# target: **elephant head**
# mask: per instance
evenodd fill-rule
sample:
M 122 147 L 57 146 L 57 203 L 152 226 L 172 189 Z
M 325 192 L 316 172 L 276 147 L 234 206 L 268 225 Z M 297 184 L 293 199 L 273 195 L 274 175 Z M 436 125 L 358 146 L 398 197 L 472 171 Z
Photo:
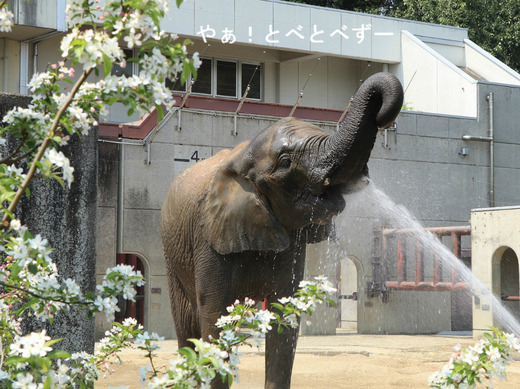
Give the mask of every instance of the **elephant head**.
M 326 232 L 334 216 L 341 212 L 345 205 L 344 195 L 366 177 L 368 160 L 376 138 L 378 129 L 389 127 L 400 111 L 403 99 L 402 86 L 396 77 L 388 73 L 379 73 L 366 80 L 355 95 L 344 121 L 337 132 L 330 135 L 314 125 L 292 118 L 285 118 L 266 129 L 251 141 L 239 145 L 223 161 L 211 182 L 204 202 L 203 233 L 205 238 L 218 253 L 225 254 L 249 250 L 282 252 L 290 246 L 292 233 L 305 229 Z

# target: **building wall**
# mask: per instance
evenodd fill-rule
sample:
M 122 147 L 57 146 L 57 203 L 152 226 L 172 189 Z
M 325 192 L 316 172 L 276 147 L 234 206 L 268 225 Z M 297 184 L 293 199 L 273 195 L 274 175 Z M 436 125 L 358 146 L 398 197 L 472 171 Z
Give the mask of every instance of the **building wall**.
M 473 70 L 485 80 L 491 82 L 516 85 L 520 85 L 520 81 L 518 78 L 518 74 L 506 65 L 502 63 L 478 46 L 469 40 L 465 38 L 464 48 L 465 60 L 466 66 Z
M 489 125 L 489 109 L 486 97 L 492 90 L 495 102 L 495 196 L 497 205 L 512 205 L 520 202 L 516 182 L 520 182 L 520 165 L 516 159 L 520 152 L 520 113 L 511 109 L 520 99 L 520 88 L 478 83 L 478 117 L 473 118 L 402 111 L 398 118 L 396 132 L 388 132 L 386 148 L 383 131 L 379 133 L 369 164 L 370 174 L 375 186 L 383 191 L 393 201 L 406 207 L 427 226 L 468 225 L 471 209 L 489 206 L 489 143 L 462 140 L 463 135 L 487 136 Z M 149 267 L 147 328 L 167 336 L 174 336 L 171 321 L 158 318 L 170 318 L 170 311 L 159 230 L 160 209 L 169 184 L 173 178 L 199 158 L 206 158 L 224 148 L 228 148 L 253 137 L 274 121 L 263 118 L 238 118 L 238 136 L 232 136 L 233 120 L 230 116 L 206 114 L 186 110 L 182 112 L 181 131 L 176 131 L 177 119 L 174 115 L 159 132 L 151 146 L 150 165 L 144 164 L 148 156 L 145 147 L 124 145 L 123 188 L 124 203 L 122 252 L 139 254 Z M 311 278 L 322 273 L 335 280 L 338 262 L 348 256 L 359 259 L 358 280 L 358 330 L 362 333 L 431 333 L 450 329 L 450 295 L 445 292 L 391 292 L 387 304 L 376 298 L 366 298 L 365 287 L 372 278 L 372 230 L 374 222 L 379 222 L 386 216 L 381 198 L 364 192 L 347 198 L 347 209 L 337 221 L 338 241 L 328 245 L 323 243 L 309 247 L 306 277 Z M 311 327 L 302 330 L 321 333 L 334 330 L 336 323 L 336 309 L 322 305 L 320 314 L 310 317 Z M 100 223 L 106 228 L 115 228 L 113 204 L 101 212 Z M 458 154 L 461 147 L 470 148 L 467 156 Z M 109 185 L 113 193 L 113 177 L 99 188 Z M 419 318 L 404 313 L 419 312 Z M 325 130 L 335 131 L 332 122 Z M 114 230 L 103 235 L 116 236 Z M 174 159 L 186 159 L 191 162 L 179 162 Z M 113 255 L 113 247 L 105 251 Z M 111 176 L 116 176 L 112 165 Z
M 398 73 L 406 90 L 404 102 L 410 109 L 422 112 L 429 112 L 453 115 L 475 117 L 477 108 L 476 99 L 476 81 L 459 69 L 451 62 L 425 43 L 407 31 L 402 31 L 402 56 L 407 59 L 398 65 Z M 447 89 L 445 85 L 451 85 Z
M 2 54 L 3 59 L 0 63 L 0 90 L 9 93 L 19 93 L 19 84 L 20 74 L 19 70 L 20 52 L 20 43 L 16 41 L 6 38 L 2 38 L 0 41 L 0 51 Z
M 324 56 L 326 57 L 316 57 L 306 60 L 285 61 L 280 63 L 280 81 L 279 85 L 280 93 L 279 103 L 291 105 L 295 104 L 301 91 L 305 87 L 301 105 L 314 107 L 344 110 L 362 82 L 371 75 L 383 69 L 383 64 L 354 60 L 350 59 Z
M 472 272 L 482 283 L 488 289 L 499 295 L 504 285 L 500 285 L 500 261 L 504 252 L 508 248 L 512 249 L 518 257 L 520 253 L 520 208 L 516 207 L 476 209 L 471 212 L 472 236 Z M 489 332 L 489 326 L 499 326 L 510 332 L 512 330 L 503 326 L 514 321 L 509 317 L 500 317 L 498 306 L 504 304 L 498 300 L 493 300 L 489 294 L 477 290 L 474 301 L 473 310 L 473 325 L 474 337 L 479 337 L 485 332 Z M 508 274 L 507 277 L 518 282 L 519 274 Z M 516 290 L 515 296 L 520 292 Z
M 57 26 L 64 22 L 64 15 L 62 13 L 65 9 L 65 4 L 66 0 L 34 0 L 30 2 L 19 0 L 12 1 L 15 18 L 15 24 L 25 25 L 44 28 L 57 28 Z

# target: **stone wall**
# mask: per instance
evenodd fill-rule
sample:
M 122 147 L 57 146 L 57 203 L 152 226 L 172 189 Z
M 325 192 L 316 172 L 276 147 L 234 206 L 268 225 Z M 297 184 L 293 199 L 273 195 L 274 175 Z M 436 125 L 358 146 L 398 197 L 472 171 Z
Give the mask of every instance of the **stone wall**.
M 49 241 L 49 246 L 55 249 L 51 256 L 56 263 L 60 274 L 65 278 L 75 279 L 83 292 L 95 290 L 95 282 L 97 215 L 97 129 L 92 129 L 88 135 L 81 138 L 74 136 L 62 150 L 69 158 L 74 170 L 74 181 L 70 189 L 61 187 L 58 182 L 36 177 L 30 185 L 31 196 L 22 200 L 15 213 L 29 228 L 33 235 L 40 234 Z M 88 318 L 86 312 L 73 309 L 69 313 L 57 315 L 52 326 L 47 326 L 47 332 L 54 338 L 65 338 L 57 347 L 73 352 L 85 351 L 94 352 L 94 320 Z M 17 106 L 26 106 L 30 101 L 29 96 L 0 94 L 0 112 L 2 116 L 11 108 Z M 26 326 L 26 330 L 37 330 L 43 325 L 38 320 L 33 320 Z

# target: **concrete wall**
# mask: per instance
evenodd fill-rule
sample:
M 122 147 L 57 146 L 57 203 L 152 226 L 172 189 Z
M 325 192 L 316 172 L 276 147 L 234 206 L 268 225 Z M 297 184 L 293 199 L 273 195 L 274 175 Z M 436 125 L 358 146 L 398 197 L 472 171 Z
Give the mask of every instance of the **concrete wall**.
M 476 81 L 463 72 L 455 65 L 429 46 L 407 31 L 402 31 L 402 55 L 404 60 L 398 65 L 398 73 L 406 90 L 404 102 L 413 110 L 463 116 L 476 116 Z
M 485 81 L 508 84 L 520 85 L 520 81 L 517 73 L 472 42 L 466 38 L 464 46 L 465 62 L 467 67 L 471 69 L 484 78 Z
M 20 43 L 16 41 L 6 38 L 2 38 L 0 41 L 0 51 L 2 54 L 2 61 L 0 61 L 0 90 L 7 93 L 18 93 L 19 89 L 20 69 L 19 70 L 20 54 Z
M 372 180 L 392 201 L 406 206 L 425 226 L 468 225 L 471 209 L 489 206 L 489 144 L 462 140 L 462 135 L 486 136 L 489 126 L 489 110 L 486 96 L 493 91 L 495 103 L 495 197 L 497 205 L 509 205 L 520 203 L 520 195 L 514 183 L 520 181 L 520 161 L 516 161 L 520 153 L 520 112 L 513 109 L 520 100 L 520 88 L 478 83 L 478 115 L 473 118 L 402 111 L 398 118 L 396 131 L 388 133 L 386 145 L 383 131 L 378 135 L 369 165 Z M 263 118 L 239 118 L 238 123 L 238 136 L 232 136 L 233 117 L 184 110 L 182 116 L 182 131 L 176 131 L 177 117 L 173 116 L 159 132 L 151 146 L 150 165 L 146 165 L 147 151 L 141 146 L 124 145 L 123 176 L 123 208 L 122 252 L 139 254 L 147 266 L 148 272 L 146 328 L 168 336 L 173 335 L 158 225 L 160 209 L 169 184 L 176 175 L 201 158 L 205 158 L 224 148 L 229 148 L 254 136 L 274 121 Z M 309 247 L 306 278 L 324 274 L 335 280 L 339 261 L 349 257 L 357 258 L 358 283 L 350 290 L 358 292 L 358 330 L 362 333 L 431 333 L 450 329 L 450 298 L 449 293 L 392 291 L 386 304 L 377 298 L 367 298 L 365 291 L 367 283 L 372 280 L 372 225 L 387 218 L 383 202 L 377 191 L 360 193 L 347 199 L 347 209 L 337 221 L 338 241 L 328 245 L 323 243 Z M 101 180 L 100 192 L 108 192 L 100 196 L 100 224 L 107 257 L 103 265 L 98 265 L 98 274 L 115 259 L 114 242 L 107 237 L 116 237 L 115 205 L 116 150 L 102 149 L 115 147 L 101 144 L 101 154 L 108 157 L 99 165 L 107 165 L 102 175 L 109 175 L 110 179 Z M 336 309 L 322 305 L 319 313 L 304 321 L 303 333 L 324 333 L 335 330 Z M 459 154 L 460 147 L 469 148 L 469 154 L 464 156 Z M 324 129 L 334 132 L 334 125 Z M 158 293 L 151 294 L 151 287 Z
M 476 209 L 471 212 L 472 236 L 472 269 L 473 273 L 487 289 L 500 296 L 507 286 L 507 279 L 518 284 L 519 275 L 517 270 L 516 274 L 501 274 L 501 262 L 507 249 L 512 249 L 517 256 L 517 266 L 520 252 L 520 208 L 515 207 Z M 498 306 L 509 304 L 495 299 L 481 288 L 476 288 L 473 310 L 473 325 L 474 337 L 478 337 L 484 332 L 489 332 L 489 326 L 498 326 L 506 330 L 511 330 L 506 326 L 513 321 L 510 317 L 502 317 Z M 518 321 L 518 301 L 511 308 L 516 309 L 516 318 Z M 513 295 L 519 295 L 518 286 L 516 291 Z
M 10 1 L 13 3 L 13 12 L 15 16 L 15 24 L 27 25 L 36 27 L 56 29 L 64 25 L 65 18 L 64 17 L 65 6 L 66 0 L 34 0 L 30 2 L 19 0 Z

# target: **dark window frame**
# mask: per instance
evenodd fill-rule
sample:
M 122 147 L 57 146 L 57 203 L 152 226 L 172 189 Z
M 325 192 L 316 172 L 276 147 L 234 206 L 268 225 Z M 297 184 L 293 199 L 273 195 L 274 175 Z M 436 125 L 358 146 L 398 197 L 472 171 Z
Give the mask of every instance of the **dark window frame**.
M 211 93 L 197 92 L 192 89 L 192 95 L 217 97 L 220 98 L 241 99 L 244 91 L 250 78 L 243 80 L 243 65 L 254 66 L 254 67 L 259 66 L 257 72 L 259 79 L 259 89 L 258 91 L 259 97 L 250 97 L 249 93 L 246 100 L 257 101 L 263 101 L 264 95 L 263 86 L 264 88 L 264 73 L 263 75 L 264 68 L 263 63 L 259 63 L 229 59 L 212 57 L 200 57 L 201 60 L 211 60 Z M 225 62 L 232 62 L 236 64 L 235 76 L 236 84 L 236 92 L 234 96 L 218 94 L 217 89 L 218 75 L 217 71 L 218 61 Z M 172 92 L 185 93 L 192 80 L 191 74 L 186 81 L 182 90 L 176 90 L 172 89 Z M 195 80 L 194 87 L 196 82 Z

